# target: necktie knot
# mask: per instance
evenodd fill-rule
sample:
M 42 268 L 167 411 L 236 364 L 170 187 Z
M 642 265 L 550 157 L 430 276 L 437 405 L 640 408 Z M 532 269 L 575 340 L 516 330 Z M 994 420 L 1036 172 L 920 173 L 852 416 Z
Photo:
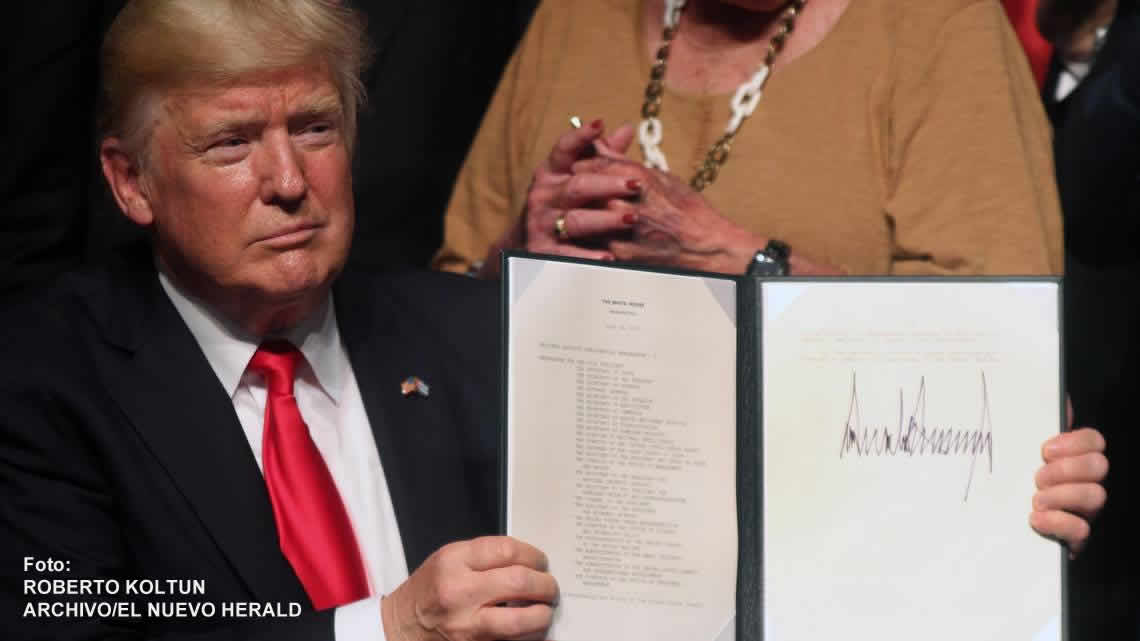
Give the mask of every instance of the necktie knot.
M 249 368 L 265 376 L 268 393 L 272 395 L 292 395 L 296 367 L 302 356 L 299 350 L 290 343 L 282 340 L 271 340 L 261 344 L 250 361 Z

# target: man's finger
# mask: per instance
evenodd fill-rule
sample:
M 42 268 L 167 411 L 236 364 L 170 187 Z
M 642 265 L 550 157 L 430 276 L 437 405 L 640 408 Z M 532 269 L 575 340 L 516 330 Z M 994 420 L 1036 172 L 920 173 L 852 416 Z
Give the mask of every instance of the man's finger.
M 1036 484 L 1039 489 L 1043 489 L 1063 484 L 1074 483 L 1099 483 L 1106 477 L 1108 469 L 1108 462 L 1106 457 L 1098 451 L 1086 454 L 1062 458 L 1049 463 L 1039 469 L 1035 477 Z
M 479 620 L 482 628 L 488 633 L 486 638 L 523 641 L 544 639 L 552 620 L 553 608 L 545 604 L 534 604 L 520 607 L 503 606 L 482 608 L 479 612 Z
M 1060 510 L 1052 510 L 1048 511 L 1035 511 L 1030 514 L 1030 524 L 1033 529 L 1043 536 L 1065 542 L 1071 553 L 1076 554 L 1083 545 L 1091 531 L 1089 523 L 1080 517 Z
M 516 565 L 520 565 L 537 570 L 543 571 L 547 570 L 547 559 L 544 553 L 533 546 L 514 538 L 505 536 L 488 536 L 471 540 L 466 560 L 467 565 L 471 570 L 482 571 Z
M 1074 431 L 1058 434 L 1044 443 L 1042 447 L 1042 457 L 1047 462 L 1055 461 L 1063 458 L 1077 456 L 1092 452 L 1103 452 L 1106 446 L 1105 440 L 1098 430 L 1086 427 Z
M 553 576 L 546 572 L 539 571 L 519 565 L 488 570 L 478 574 L 479 589 L 479 600 L 484 605 L 514 602 L 530 602 L 556 604 L 558 597 L 558 585 Z
M 1040 490 L 1034 495 L 1032 502 L 1034 511 L 1061 510 L 1077 514 L 1089 520 L 1097 514 L 1104 505 L 1107 497 L 1107 493 L 1103 486 L 1098 483 L 1070 483 L 1055 486 Z
M 556 142 L 547 160 L 545 168 L 549 171 L 557 173 L 568 173 L 573 163 L 583 157 L 594 141 L 602 134 L 603 129 L 600 119 L 593 122 L 580 128 L 572 129 L 561 136 Z

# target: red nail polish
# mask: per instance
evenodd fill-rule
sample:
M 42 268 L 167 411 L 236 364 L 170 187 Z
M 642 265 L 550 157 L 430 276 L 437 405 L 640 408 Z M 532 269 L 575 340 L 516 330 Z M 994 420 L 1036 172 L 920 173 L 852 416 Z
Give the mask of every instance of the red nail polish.
M 590 124 L 591 128 L 596 129 L 601 129 L 603 125 L 603 123 L 602 119 L 597 119 Z
M 622 218 L 623 223 L 627 225 L 634 225 L 637 221 L 637 215 L 633 213 L 625 213 Z
M 642 186 L 640 181 L 636 179 L 630 179 L 625 182 L 627 189 L 635 191 L 640 191 Z

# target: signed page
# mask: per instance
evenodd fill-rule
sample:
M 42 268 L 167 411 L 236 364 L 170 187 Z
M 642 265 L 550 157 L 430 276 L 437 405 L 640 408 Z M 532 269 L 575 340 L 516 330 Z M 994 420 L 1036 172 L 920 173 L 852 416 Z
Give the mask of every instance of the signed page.
M 733 638 L 737 547 L 735 508 L 736 360 L 736 283 L 730 279 L 678 275 L 522 257 L 508 258 L 507 505 L 507 532 L 544 550 L 560 587 L 560 600 L 548 638 L 554 641 L 643 640 L 711 641 Z
M 1061 640 L 1062 582 L 1059 546 L 1036 535 L 1027 523 L 1042 443 L 1061 429 L 1058 285 L 1051 281 L 978 281 L 765 282 L 761 288 L 762 352 L 764 627 L 766 641 L 866 638 L 878 641 Z

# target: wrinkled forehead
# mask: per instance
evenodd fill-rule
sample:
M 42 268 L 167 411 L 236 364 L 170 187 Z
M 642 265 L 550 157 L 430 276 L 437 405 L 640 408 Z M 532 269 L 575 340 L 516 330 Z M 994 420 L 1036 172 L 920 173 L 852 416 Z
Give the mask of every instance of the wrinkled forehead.
M 344 117 L 344 103 L 329 73 L 319 66 L 308 66 L 247 74 L 225 82 L 193 81 L 167 90 L 161 95 L 162 113 L 159 119 L 168 119 L 179 129 L 207 125 L 218 120 L 248 119 L 269 122 L 307 115 L 340 118 Z

